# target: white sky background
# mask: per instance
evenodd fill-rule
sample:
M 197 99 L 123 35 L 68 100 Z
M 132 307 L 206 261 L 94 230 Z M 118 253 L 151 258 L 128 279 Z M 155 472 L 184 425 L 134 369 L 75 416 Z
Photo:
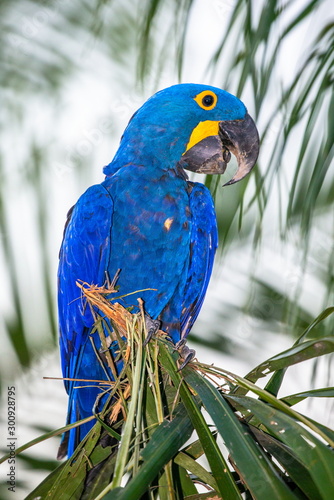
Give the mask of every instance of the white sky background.
M 39 258 L 35 228 L 35 208 L 30 191 L 23 189 L 21 171 L 16 165 L 23 163 L 28 142 L 34 136 L 48 147 L 50 188 L 46 194 L 49 200 L 50 233 L 48 242 L 55 288 L 58 252 L 67 211 L 87 187 L 103 180 L 102 168 L 113 158 L 122 131 L 133 113 L 152 92 L 146 91 L 145 95 L 133 85 L 134 75 L 104 64 L 105 58 L 93 41 L 87 40 L 87 47 L 78 57 L 83 69 L 66 85 L 59 107 L 43 100 L 37 95 L 27 103 L 24 121 L 24 137 L 19 127 L 10 130 L 6 141 L 8 166 L 11 170 L 9 190 L 16 193 L 10 216 L 20 243 L 16 247 L 17 261 L 21 262 L 22 292 L 29 300 L 25 309 L 26 320 L 33 330 L 36 318 L 43 318 L 45 308 L 38 291 L 43 286 L 38 272 Z M 293 247 L 279 243 L 278 228 L 268 223 L 266 231 L 271 237 L 258 256 L 254 271 L 252 248 L 233 248 L 221 264 L 217 258 L 214 278 L 211 282 L 203 309 L 194 330 L 201 332 L 208 317 L 243 303 L 242 296 L 246 297 L 249 275 L 253 271 L 257 277 L 273 282 L 284 292 L 292 288 L 301 272 Z M 42 376 L 61 376 L 57 354 L 51 353 L 40 360 L 29 374 L 24 374 L 17 380 L 13 369 L 16 365 L 15 356 L 5 334 L 0 331 L 2 340 L 1 363 L 8 374 L 8 382 L 14 381 L 19 391 L 18 417 L 20 445 L 39 434 L 32 427 L 46 422 L 56 428 L 65 424 L 67 398 L 61 382 L 43 381 Z M 182 80 L 221 85 L 218 75 L 214 81 L 206 79 L 206 70 L 209 59 L 220 40 L 224 24 L 235 1 L 197 0 L 190 20 L 183 74 L 188 76 Z M 240 360 L 206 349 L 197 349 L 198 358 L 205 362 L 211 362 L 242 375 L 259 362 L 291 345 L 291 339 L 287 336 L 264 332 L 260 340 L 251 333 L 262 326 L 244 316 L 233 320 L 234 327 L 224 331 L 240 349 Z M 301 60 L 314 26 L 333 10 L 332 0 L 323 2 L 316 19 L 308 19 L 286 44 L 280 56 L 280 73 L 277 77 L 286 80 L 290 78 Z M 319 280 L 310 273 L 305 276 L 303 304 L 315 316 L 321 311 L 325 292 Z M 312 366 L 309 362 L 304 371 L 297 368 L 290 369 L 286 394 L 308 389 Z M 57 441 L 35 447 L 31 454 L 54 458 L 57 447 Z M 83 161 L 92 161 L 90 170 L 84 169 L 79 186 L 73 158 Z M 314 419 L 322 416 L 324 424 L 329 424 L 327 411 L 317 403 L 311 408 Z M 162 76 L 159 89 L 178 82 L 169 68 Z M 0 304 L 1 317 L 12 311 L 12 305 L 5 295 Z M 278 192 L 274 190 L 267 215 L 270 221 L 271 210 L 277 210 Z M 41 23 L 34 37 L 48 36 L 48 25 L 46 16 L 46 23 Z M 41 480 L 40 475 L 29 472 L 31 486 Z M 35 331 L 36 342 L 43 342 L 43 332 Z M 34 14 L 29 17 L 21 13 L 21 21 L 28 20 L 34 21 Z M 0 254 L 0 268 L 5 269 L 6 264 Z M 252 105 L 243 97 L 251 115 Z M 0 318 L 0 329 L 4 330 L 4 324 Z M 46 331 L 46 342 L 50 343 L 50 337 Z M 261 359 L 257 358 L 261 343 Z M 325 380 L 318 380 L 320 388 Z M 275 249 L 281 244 L 281 253 Z M 6 286 L 6 274 L 2 272 Z M 290 175 L 286 167 L 285 174 Z

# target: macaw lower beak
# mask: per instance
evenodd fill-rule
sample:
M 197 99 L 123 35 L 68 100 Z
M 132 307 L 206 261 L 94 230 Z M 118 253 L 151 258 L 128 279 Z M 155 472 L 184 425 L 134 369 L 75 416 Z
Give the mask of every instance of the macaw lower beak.
M 244 178 L 251 170 L 255 164 L 258 157 L 259 149 L 259 138 L 257 129 L 253 120 L 247 113 L 244 119 L 219 122 L 218 130 L 218 134 L 208 136 L 196 143 L 184 153 L 179 163 L 181 167 L 198 173 L 213 174 L 221 174 L 225 172 L 227 165 L 231 158 L 231 153 L 236 157 L 238 164 L 238 168 L 232 179 L 224 185 L 230 185 L 235 183 Z

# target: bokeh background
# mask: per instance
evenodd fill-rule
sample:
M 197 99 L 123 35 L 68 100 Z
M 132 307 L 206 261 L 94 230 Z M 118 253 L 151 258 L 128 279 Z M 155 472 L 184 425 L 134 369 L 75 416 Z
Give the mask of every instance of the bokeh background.
M 206 301 L 189 341 L 202 361 L 213 362 L 242 375 L 258 363 L 290 346 L 307 325 L 328 305 L 333 305 L 334 223 L 334 173 L 333 169 L 334 133 L 334 9 L 332 0 L 135 0 L 128 2 L 117 0 L 0 1 L 0 83 L 1 87 L 0 140 L 0 271 L 1 275 L 0 328 L 0 378 L 2 394 L 1 448 L 6 448 L 6 387 L 16 385 L 18 445 L 65 423 L 66 397 L 61 381 L 42 379 L 61 376 L 57 348 L 56 287 L 57 260 L 66 213 L 86 188 L 103 180 L 102 169 L 113 158 L 121 134 L 133 112 L 155 91 L 178 82 L 206 83 L 224 88 L 242 98 L 259 129 L 262 145 L 259 161 L 251 176 L 238 185 L 222 188 L 236 164 L 221 178 L 192 177 L 207 184 L 215 198 L 220 236 L 220 246 Z M 23 498 L 54 466 L 59 439 L 54 438 L 17 458 L 17 498 Z M 332 383 L 331 356 L 289 370 L 289 393 L 311 386 L 321 387 Z M 330 426 L 332 408 L 317 401 L 304 410 Z M 333 335 L 333 322 L 330 318 L 319 326 L 319 336 Z M 0 498 L 14 498 L 3 483 Z M 0 467 L 1 481 L 6 481 L 6 463 Z

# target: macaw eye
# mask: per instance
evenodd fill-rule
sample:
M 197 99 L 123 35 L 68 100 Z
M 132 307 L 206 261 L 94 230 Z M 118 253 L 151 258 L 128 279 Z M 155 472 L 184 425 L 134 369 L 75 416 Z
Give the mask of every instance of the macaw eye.
M 212 95 L 208 94 L 202 98 L 202 102 L 203 106 L 208 107 L 209 107 L 214 103 L 214 99 Z
M 194 99 L 202 109 L 209 110 L 213 109 L 216 106 L 218 98 L 216 94 L 210 90 L 206 90 L 197 95 Z

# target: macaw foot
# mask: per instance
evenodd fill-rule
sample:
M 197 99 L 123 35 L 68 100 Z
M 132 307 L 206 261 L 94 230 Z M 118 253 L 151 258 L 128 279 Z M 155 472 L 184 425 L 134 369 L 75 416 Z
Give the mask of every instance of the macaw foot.
M 188 363 L 194 359 L 196 352 L 194 349 L 190 349 L 186 344 L 186 339 L 181 339 L 175 346 L 175 350 L 177 350 L 180 356 L 180 357 L 183 361 L 179 367 L 177 371 L 181 371 Z
M 161 325 L 161 321 L 152 319 L 149 315 L 145 313 L 145 321 L 147 333 L 147 335 L 143 345 L 144 345 L 144 348 L 156 333 L 159 329 Z

